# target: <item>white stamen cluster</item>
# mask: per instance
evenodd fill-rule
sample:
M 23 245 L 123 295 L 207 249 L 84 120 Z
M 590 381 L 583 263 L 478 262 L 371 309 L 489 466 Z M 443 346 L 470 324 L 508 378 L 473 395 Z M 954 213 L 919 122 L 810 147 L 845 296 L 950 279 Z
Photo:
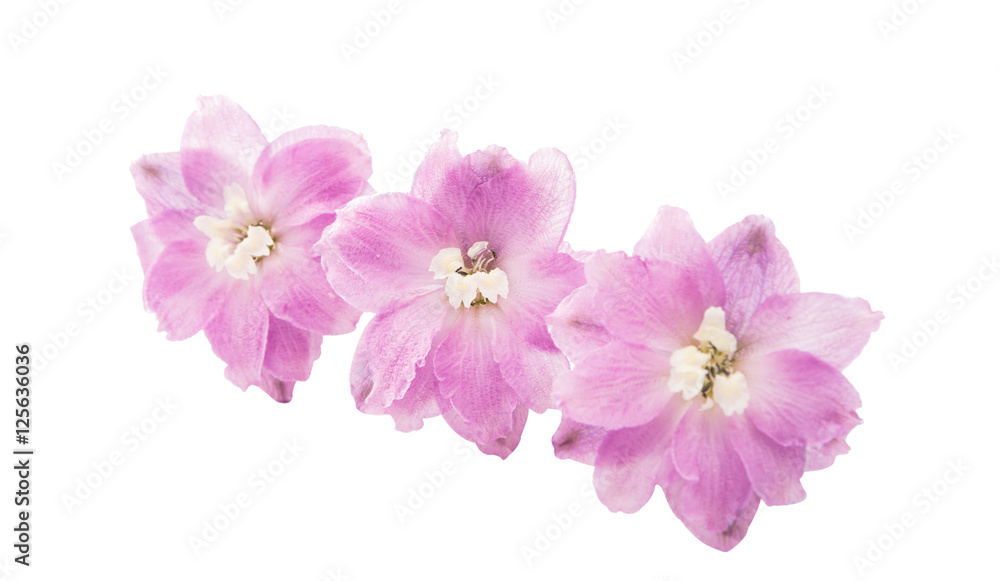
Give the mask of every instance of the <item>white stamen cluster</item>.
M 745 375 L 733 369 L 733 356 L 737 348 L 737 338 L 725 328 L 725 312 L 720 307 L 711 307 L 705 311 L 701 325 L 693 338 L 699 342 L 699 347 L 688 346 L 674 352 L 670 359 L 671 369 L 667 387 L 673 392 L 681 394 L 686 401 L 700 395 L 705 399 L 701 409 L 708 409 L 717 403 L 726 416 L 745 411 L 749 401 L 749 392 Z
M 509 290 L 507 275 L 503 270 L 489 266 L 496 258 L 496 253 L 488 249 L 488 243 L 484 241 L 474 243 L 467 253 L 473 264 L 471 268 L 466 266 L 465 260 L 459 248 L 444 248 L 432 260 L 429 270 L 434 273 L 434 279 L 446 279 L 445 291 L 451 305 L 456 309 L 463 304 L 466 308 L 496 302 L 499 296 L 506 298 Z
M 206 215 L 195 217 L 194 226 L 210 238 L 206 251 L 206 257 L 210 266 L 220 272 L 224 267 L 233 278 L 245 280 L 257 272 L 257 262 L 263 257 L 268 255 L 275 244 L 268 228 L 260 222 L 254 222 L 245 192 L 239 184 L 230 184 L 223 189 L 226 218 L 221 219 Z

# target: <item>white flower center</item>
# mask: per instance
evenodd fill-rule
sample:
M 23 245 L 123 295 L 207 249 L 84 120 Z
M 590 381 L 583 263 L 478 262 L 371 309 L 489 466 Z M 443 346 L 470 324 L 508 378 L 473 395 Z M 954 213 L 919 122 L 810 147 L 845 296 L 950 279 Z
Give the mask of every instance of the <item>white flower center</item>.
M 496 302 L 500 296 L 506 298 L 509 290 L 507 275 L 502 269 L 488 267 L 496 258 L 496 253 L 488 249 L 488 243 L 483 240 L 474 244 L 467 253 L 473 264 L 471 268 L 466 266 L 465 260 L 459 248 L 444 248 L 432 260 L 429 270 L 434 273 L 434 279 L 446 279 L 445 291 L 451 305 L 456 308 L 463 304 L 466 308 Z
M 708 409 L 717 403 L 726 416 L 742 413 L 747 407 L 749 400 L 749 392 L 745 375 L 733 369 L 733 356 L 737 348 L 736 337 L 725 329 L 725 313 L 720 307 L 711 307 L 705 311 L 701 325 L 693 338 L 699 342 L 699 347 L 687 346 L 672 353 L 670 360 L 671 369 L 667 387 L 673 392 L 680 393 L 686 401 L 700 395 L 705 399 L 701 409 Z
M 263 257 L 268 255 L 275 244 L 268 227 L 252 218 L 245 192 L 239 184 L 230 184 L 223 189 L 226 219 L 220 219 L 205 215 L 196 217 L 193 225 L 210 238 L 206 251 L 206 257 L 210 266 L 220 272 L 224 267 L 233 278 L 245 280 L 257 272 L 257 262 Z

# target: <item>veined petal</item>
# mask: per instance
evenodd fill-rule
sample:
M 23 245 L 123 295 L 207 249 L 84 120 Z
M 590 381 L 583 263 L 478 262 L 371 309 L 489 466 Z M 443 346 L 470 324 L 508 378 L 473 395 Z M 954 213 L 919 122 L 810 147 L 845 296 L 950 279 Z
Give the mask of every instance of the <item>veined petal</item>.
M 263 370 L 277 379 L 288 382 L 304 381 L 308 379 L 314 362 L 319 356 L 323 335 L 309 331 L 276 317 L 272 314 L 269 319 L 267 333 L 267 341 L 263 362 Z
M 728 418 L 729 425 L 730 441 L 743 462 L 744 468 L 756 494 L 769 505 L 784 505 L 799 502 L 805 498 L 805 492 L 800 481 L 805 469 L 806 461 L 806 449 L 802 446 L 781 446 L 759 431 L 744 414 L 736 414 Z
M 861 406 L 861 401 L 855 389 L 839 371 L 811 354 L 795 350 L 786 350 L 766 354 L 738 362 L 738 368 L 746 375 L 750 391 L 750 401 L 746 412 L 756 427 L 780 445 L 792 445 L 805 446 L 825 443 L 844 434 L 845 427 L 856 425 L 854 410 Z
M 325 232 L 315 247 L 320 256 L 330 284 L 347 302 L 364 311 L 385 312 L 410 299 L 437 289 L 444 298 L 444 285 L 428 270 L 432 260 L 443 248 L 460 246 L 447 220 L 432 207 L 419 199 L 403 194 L 385 194 L 358 198 L 337 213 L 337 219 Z
M 555 346 L 546 327 L 545 317 L 553 312 L 568 294 L 586 283 L 583 264 L 568 254 L 561 252 L 533 261 L 507 264 L 501 257 L 501 268 L 508 268 L 507 273 L 509 288 L 507 300 L 502 303 L 501 307 L 508 316 L 514 333 L 527 342 L 544 349 L 551 349 Z
M 740 513 L 755 496 L 741 458 L 731 444 L 727 420 L 719 409 L 700 410 L 698 405 L 690 405 L 676 430 L 672 448 L 674 465 L 678 473 L 685 481 L 670 490 L 673 494 L 671 506 L 686 525 L 714 533 L 730 530 L 738 520 Z
M 334 335 L 348 333 L 354 330 L 361 314 L 337 295 L 329 285 L 321 266 L 319 258 L 308 256 L 300 249 L 279 244 L 269 258 L 261 264 L 261 294 L 265 303 L 274 315 L 303 329 L 323 335 Z
M 160 212 L 145 220 L 134 225 L 132 231 L 138 250 L 140 261 L 144 274 L 148 274 L 151 266 L 169 244 L 174 242 L 188 240 L 193 241 L 197 244 L 205 244 L 208 240 L 193 226 L 192 212 L 184 210 L 174 210 L 168 209 Z M 204 252 L 202 258 L 204 262 Z
M 553 381 L 559 375 L 569 370 L 569 365 L 565 356 L 554 347 L 547 349 L 533 345 L 519 338 L 514 332 L 507 317 L 503 312 L 495 313 L 494 320 L 496 327 L 492 345 L 494 356 L 504 378 L 517 394 L 520 401 L 526 403 L 531 410 L 540 413 L 553 407 L 552 398 Z
M 660 414 L 673 395 L 667 386 L 670 370 L 669 357 L 642 346 L 616 341 L 592 352 L 570 372 L 559 376 L 555 382 L 553 396 L 568 416 L 580 422 L 603 427 L 610 430 L 641 425 L 647 423 Z
M 698 285 L 703 297 L 705 304 L 722 305 L 726 296 L 725 285 L 720 272 L 713 261 L 706 242 L 697 231 L 688 213 L 682 209 L 669 206 L 662 206 L 643 236 L 635 246 L 634 254 L 644 259 L 670 262 L 688 270 L 692 278 Z
M 392 402 L 387 411 L 394 420 L 396 429 L 405 432 L 420 429 L 423 425 L 423 419 L 441 415 L 441 410 L 439 402 L 441 398 L 438 387 L 438 381 L 429 362 L 425 362 L 425 365 L 418 367 L 414 378 L 403 397 Z
M 228 366 L 226 376 L 235 384 L 245 390 L 250 385 L 259 382 L 264 358 L 270 315 L 253 282 L 236 282 L 230 286 L 224 305 L 216 316 L 205 326 L 205 334 L 212 346 L 213 350 Z
M 487 444 L 496 439 L 507 436 L 514 425 L 512 415 L 518 401 L 517 394 L 504 379 L 499 365 L 495 361 L 492 346 L 492 340 L 497 325 L 489 307 L 479 307 L 475 309 L 467 309 L 451 329 L 447 337 L 436 350 L 434 357 L 434 369 L 439 382 L 439 389 L 442 396 L 450 401 L 455 411 L 464 422 L 465 432 L 471 435 L 470 439 L 478 444 Z
M 552 255 L 558 250 L 569 221 L 575 197 L 575 179 L 571 165 L 565 154 L 554 149 L 543 149 L 532 155 L 527 164 L 519 163 L 505 167 L 477 187 L 470 195 L 464 217 L 464 234 L 470 242 L 488 240 L 491 248 L 504 258 L 505 263 L 512 263 L 519 260 Z
M 416 298 L 394 310 L 379 314 L 369 324 L 362 339 L 366 344 L 366 355 L 372 379 L 372 389 L 365 400 L 384 410 L 395 400 L 402 398 L 415 378 L 418 368 L 428 363 L 428 355 L 437 335 L 452 324 L 456 315 L 442 294 L 433 293 Z
M 768 218 L 761 216 L 749 216 L 741 222 L 729 227 L 709 243 L 709 250 L 725 282 L 727 294 L 724 310 L 726 314 L 728 330 L 739 338 L 750 317 L 765 299 L 773 295 L 798 293 L 799 289 L 799 279 L 787 249 L 776 239 L 774 225 Z
M 683 268 L 667 263 L 655 263 L 649 265 L 638 257 L 627 257 L 623 252 L 607 253 L 598 250 L 587 262 L 585 266 L 588 283 L 596 285 L 593 301 L 596 311 L 601 313 L 604 326 L 617 338 L 669 352 L 691 344 L 691 338 L 699 327 L 706 307 L 695 283 Z
M 575 364 L 580 364 L 588 353 L 603 346 L 615 339 L 604 326 L 593 304 L 593 299 L 598 287 L 593 284 L 588 284 L 570 293 L 545 320 L 548 324 L 548 329 L 555 344 Z
M 740 358 L 748 358 L 772 352 L 793 349 L 810 353 L 839 370 L 844 369 L 861 351 L 874 331 L 878 329 L 883 316 L 881 312 L 873 312 L 868 302 L 862 299 L 822 293 L 803 293 L 801 294 L 775 295 L 767 298 L 750 318 L 740 339 Z
M 469 160 L 460 154 L 457 147 L 458 134 L 449 130 L 443 130 L 439 140 L 432 145 L 425 158 L 415 172 L 412 189 L 412 195 L 432 206 L 443 215 L 450 225 L 450 229 L 461 238 L 464 226 L 464 216 L 468 199 L 472 192 L 483 180 L 472 168 Z M 479 240 L 465 240 L 470 244 Z
M 143 289 L 145 308 L 155 313 L 160 323 L 158 331 L 166 331 L 168 340 L 185 339 L 204 329 L 226 303 L 230 288 L 235 282 L 227 273 L 219 273 L 208 266 L 204 254 L 204 242 L 196 240 L 179 240 L 168 245 L 146 272 Z
M 609 432 L 603 428 L 581 423 L 571 419 L 564 413 L 560 424 L 552 438 L 552 443 L 556 457 L 563 459 L 571 459 L 586 464 L 595 465 L 599 447 Z
M 688 484 L 685 480 L 678 480 L 673 482 L 669 488 L 665 490 L 665 495 L 672 510 L 682 521 L 691 533 L 702 542 L 718 550 L 726 552 L 735 547 L 745 536 L 759 506 L 759 499 L 754 493 L 737 512 L 731 524 L 727 529 L 720 531 L 709 529 L 695 522 L 684 521 L 681 503 L 682 491 Z
M 309 221 L 321 214 L 333 212 L 358 196 L 373 192 L 367 181 L 372 173 L 370 153 L 364 140 L 360 135 L 338 128 L 322 126 L 313 126 L 293 130 L 278 137 L 263 151 L 253 167 L 253 180 L 256 187 L 248 195 L 260 218 L 278 228 Z
M 181 166 L 181 152 L 148 154 L 133 162 L 130 168 L 137 190 L 145 201 L 147 212 L 151 217 L 168 210 L 190 212 L 194 215 L 216 214 L 219 210 L 216 199 L 197 195 L 188 190 L 185 184 Z

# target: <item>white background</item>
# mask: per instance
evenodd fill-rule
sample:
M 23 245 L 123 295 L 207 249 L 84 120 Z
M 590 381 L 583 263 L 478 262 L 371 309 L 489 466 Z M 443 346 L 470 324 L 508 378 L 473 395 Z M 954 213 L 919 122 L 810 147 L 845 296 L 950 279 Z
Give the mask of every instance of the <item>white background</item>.
M 997 258 L 999 4 L 987 1 L 910 0 L 650 2 L 563 2 L 564 21 L 554 21 L 559 2 L 408 1 L 367 43 L 358 34 L 388 2 L 245 1 L 227 12 L 211 0 L 164 2 L 70 2 L 48 18 L 35 0 L 4 2 L 2 176 L 2 374 L 13 378 L 14 344 L 26 341 L 53 355 L 33 376 L 32 567 L 13 566 L 12 532 L 2 536 L 0 579 L 476 579 L 828 579 L 983 578 L 997 547 L 998 282 L 978 278 L 982 261 Z M 674 517 L 659 491 L 637 515 L 611 514 L 585 490 L 592 469 L 553 457 L 549 439 L 560 419 L 557 411 L 531 416 L 519 449 L 506 461 L 473 453 L 437 418 L 413 434 L 396 433 L 390 419 L 356 412 L 346 378 L 357 334 L 327 338 L 310 380 L 297 386 L 292 404 L 278 405 L 255 387 L 245 393 L 228 383 L 204 336 L 169 343 L 141 304 L 141 275 L 129 226 L 147 217 L 127 167 L 143 153 L 175 150 L 198 94 L 226 94 L 241 103 L 262 125 L 281 130 L 317 123 L 363 131 L 373 154 L 376 190 L 408 190 L 391 176 L 420 143 L 443 127 L 457 128 L 464 153 L 498 143 L 523 160 L 540 147 L 555 146 L 573 155 L 578 175 L 577 207 L 566 238 L 578 249 L 630 249 L 662 203 L 687 208 L 706 239 L 750 213 L 768 214 L 799 268 L 803 289 L 865 297 L 887 317 L 866 350 L 846 372 L 863 397 L 862 424 L 848 439 L 854 450 L 828 470 L 804 476 L 808 498 L 797 506 L 761 507 L 744 542 L 726 555 L 698 543 Z M 242 492 L 251 500 L 213 543 L 196 555 L 189 541 Z M 741 188 L 724 198 L 717 188 L 757 148 L 770 138 L 777 147 Z M 53 169 L 107 118 L 99 141 L 68 174 Z M 4 529 L 14 524 L 14 473 L 0 476 Z M 538 540 L 575 502 L 581 514 L 548 545 Z M 434 494 L 401 523 L 396 508 L 422 486 Z M 874 195 L 896 179 L 907 189 L 885 209 Z M 12 380 L 0 407 L 13 449 Z M 294 440 L 305 450 L 288 465 L 277 464 L 283 443 Z M 844 229 L 875 203 L 876 216 L 852 237 Z M 890 362 L 909 337 L 921 344 L 902 364 Z M 152 419 L 158 400 L 177 407 L 161 423 Z M 251 475 L 269 467 L 282 473 L 264 487 Z M 958 137 L 933 152 L 936 134 L 950 127 Z M 116 451 L 122 459 L 108 476 L 96 472 Z M 910 159 L 916 155 L 935 160 L 917 176 Z M 793 132 L 779 120 L 797 112 L 804 121 Z M 537 543 L 546 549 L 528 563 L 522 550 Z M 356 38 L 364 45 L 349 61 L 343 47 Z M 133 428 L 150 432 L 141 443 L 123 435 Z M 833 95 L 808 108 L 812 89 Z M 897 6 L 898 31 L 885 27 Z M 123 107 L 122 93 L 142 97 Z M 677 54 L 696 55 L 679 68 Z M 454 464 L 443 480 L 433 473 Z

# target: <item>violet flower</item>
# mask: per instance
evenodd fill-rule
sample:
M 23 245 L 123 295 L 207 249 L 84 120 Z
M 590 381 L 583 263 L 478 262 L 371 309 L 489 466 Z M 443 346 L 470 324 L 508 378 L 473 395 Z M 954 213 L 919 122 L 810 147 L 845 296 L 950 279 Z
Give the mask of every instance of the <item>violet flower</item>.
M 278 402 L 289 402 L 295 382 L 306 380 L 319 353 L 322 336 L 353 331 L 361 314 L 332 292 L 312 247 L 341 205 L 370 190 L 371 158 L 362 137 L 339 128 L 315 126 L 289 131 L 268 144 L 256 123 L 237 104 L 223 97 L 200 98 L 199 109 L 187 121 L 179 152 L 144 155 L 130 167 L 139 193 L 144 197 L 149 217 L 132 228 L 145 278 L 143 292 L 145 307 L 155 313 L 169 340 L 183 340 L 203 330 L 215 353 L 227 364 L 225 376 L 242 389 L 256 384 Z
M 568 293 L 584 283 L 582 264 L 560 249 L 574 202 L 576 180 L 566 155 L 553 149 L 539 150 L 524 164 L 497 146 L 462 157 L 456 148 L 457 134 L 446 130 L 418 168 L 410 194 L 393 193 L 357 199 L 342 209 L 317 246 L 332 287 L 354 307 L 377 314 L 359 339 L 351 374 L 351 386 L 358 408 L 365 413 L 391 415 L 400 431 L 418 430 L 426 418 L 441 415 L 459 435 L 477 444 L 482 451 L 505 458 L 516 448 L 530 409 L 539 413 L 552 407 L 550 394 L 553 377 L 568 369 L 568 362 L 551 341 L 544 319 Z
M 697 538 L 716 549 L 729 550 L 743 538 L 761 500 L 770 506 L 796 503 L 806 497 L 800 481 L 804 471 L 824 468 L 849 449 L 843 439 L 860 421 L 855 411 L 861 404 L 858 394 L 840 371 L 858 355 L 883 318 L 863 300 L 818 293 L 800 293 L 798 276 L 785 247 L 775 238 L 773 223 L 754 215 L 730 227 L 706 245 L 684 211 L 664 206 L 635 249 L 635 256 L 599 251 L 585 265 L 587 284 L 569 295 L 548 319 L 554 340 L 575 366 L 555 381 L 554 395 L 565 416 L 552 442 L 557 456 L 595 465 L 594 480 L 599 499 L 613 511 L 635 512 L 645 504 L 659 484 L 674 512 Z

